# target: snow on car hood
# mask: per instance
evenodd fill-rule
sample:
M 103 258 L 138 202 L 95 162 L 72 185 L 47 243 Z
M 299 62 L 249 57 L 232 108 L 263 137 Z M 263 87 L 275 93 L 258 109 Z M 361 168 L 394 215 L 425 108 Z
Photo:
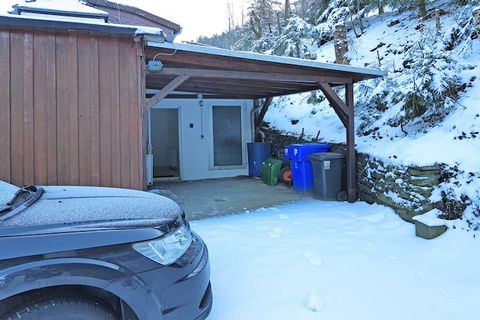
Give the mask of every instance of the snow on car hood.
M 28 208 L 4 222 L 1 226 L 21 226 L 67 224 L 99 224 L 107 226 L 135 226 L 156 224 L 161 225 L 178 220 L 182 214 L 182 210 L 173 200 L 151 193 L 124 189 L 89 187 L 49 187 L 43 187 L 44 193 L 40 199 Z

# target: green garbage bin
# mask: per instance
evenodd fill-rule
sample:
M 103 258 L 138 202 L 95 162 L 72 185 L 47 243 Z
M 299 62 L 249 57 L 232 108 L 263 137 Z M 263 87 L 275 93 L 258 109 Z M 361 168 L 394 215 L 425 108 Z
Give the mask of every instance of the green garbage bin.
M 276 185 L 278 182 L 278 176 L 280 172 L 282 165 L 283 161 L 282 160 L 270 158 L 264 161 L 262 166 L 261 175 L 262 180 L 265 184 L 270 185 Z
M 314 197 L 323 200 L 339 200 L 338 196 L 341 195 L 342 187 L 342 171 L 343 155 L 336 153 L 314 153 L 309 156 L 312 162 L 314 185 L 313 191 Z

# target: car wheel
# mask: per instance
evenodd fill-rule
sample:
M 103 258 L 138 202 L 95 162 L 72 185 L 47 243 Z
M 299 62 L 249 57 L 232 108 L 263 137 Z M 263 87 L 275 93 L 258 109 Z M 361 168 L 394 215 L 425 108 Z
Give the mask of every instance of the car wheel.
M 99 303 L 83 297 L 76 296 L 74 297 L 51 297 L 39 300 L 22 306 L 16 311 L 11 313 L 4 319 L 9 320 L 16 320 L 20 319 L 25 320 L 35 320 L 39 319 L 46 320 L 118 320 L 119 318 L 112 309 L 102 303 Z

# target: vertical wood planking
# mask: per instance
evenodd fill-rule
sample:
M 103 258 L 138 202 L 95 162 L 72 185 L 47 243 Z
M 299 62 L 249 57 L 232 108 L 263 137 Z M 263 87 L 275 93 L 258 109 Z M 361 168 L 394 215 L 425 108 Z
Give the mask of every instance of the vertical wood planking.
M 100 185 L 100 128 L 99 99 L 100 94 L 99 89 L 99 65 L 98 50 L 99 42 L 97 37 L 91 37 L 90 38 L 90 77 L 91 88 L 90 95 L 90 125 L 91 131 L 90 131 L 91 169 L 91 184 L 98 186 Z
M 0 151 L 0 176 L 0 180 L 10 181 L 11 177 L 10 172 L 11 163 L 10 124 L 11 119 L 10 114 L 10 92 L 11 88 L 10 83 L 10 33 L 5 31 L 0 31 L 0 75 L 2 75 L 2 85 L 0 85 Z
M 34 179 L 34 173 L 35 169 L 34 164 L 34 126 L 33 87 L 33 33 L 26 33 L 24 37 L 24 90 L 23 94 L 24 114 L 24 153 L 23 157 L 24 163 L 24 185 L 31 185 L 35 184 Z
M 0 89 L 0 148 L 9 151 L 0 153 L 0 178 L 18 184 L 68 184 L 115 186 L 130 188 L 142 188 L 144 183 L 143 174 L 143 121 L 142 114 L 143 96 L 142 59 L 141 44 L 128 39 L 123 39 L 71 31 L 51 32 L 37 31 L 33 34 L 17 31 L 0 31 L 0 73 L 3 77 Z
M 139 74 L 138 79 L 137 100 L 139 111 L 139 146 L 139 151 L 140 159 L 139 166 L 138 171 L 139 169 L 140 184 L 138 188 L 142 190 L 147 188 L 146 181 L 146 172 L 145 168 L 146 162 L 146 146 L 147 142 L 145 128 L 145 115 L 146 91 L 146 77 L 145 62 L 144 57 L 145 57 L 143 45 L 138 44 L 137 49 L 137 57 L 140 57 L 137 62 L 137 71 Z
M 100 182 L 102 186 L 111 186 L 113 182 L 112 175 L 112 166 L 113 162 L 112 155 L 112 95 L 111 93 L 113 84 L 110 80 L 113 63 L 111 57 L 116 53 L 111 51 L 111 46 L 113 42 L 111 38 L 100 38 L 99 45 L 99 85 L 100 95 L 99 100 L 100 132 L 100 166 L 101 180 Z
M 65 75 L 68 83 L 67 90 L 67 101 L 65 107 L 68 107 L 69 119 L 69 134 L 68 138 L 69 144 L 69 171 L 68 169 L 69 177 L 69 184 L 76 185 L 80 184 L 79 177 L 79 116 L 78 71 L 78 44 L 77 33 L 71 31 L 68 35 L 68 73 Z
M 57 126 L 57 161 L 58 183 L 61 185 L 65 185 L 70 183 L 70 148 L 74 148 L 77 146 L 70 145 L 69 140 L 70 131 L 69 129 L 70 119 L 69 115 L 70 105 L 73 102 L 70 98 L 69 91 L 72 85 L 69 80 L 70 74 L 69 45 L 69 41 L 67 33 L 58 33 L 55 39 L 54 48 L 55 67 L 54 71 L 56 71 L 56 90 L 57 116 L 58 121 Z
M 110 93 L 111 97 L 111 106 L 112 128 L 112 170 L 112 186 L 121 187 L 121 165 L 120 161 L 121 155 L 121 143 L 120 134 L 121 130 L 120 123 L 120 91 L 119 89 L 120 85 L 119 72 L 119 42 L 118 38 L 113 38 L 111 45 L 111 62 L 112 64 L 110 73 L 111 91 Z
M 120 163 L 121 187 L 127 188 L 131 185 L 130 166 L 130 152 L 131 148 L 130 143 L 130 129 L 129 125 L 130 121 L 130 113 L 129 86 L 130 82 L 129 79 L 130 75 L 129 68 L 129 51 L 130 43 L 122 40 L 123 41 L 119 41 L 119 79 L 120 101 L 119 105 L 120 107 L 120 160 L 119 158 Z
M 78 109 L 79 115 L 78 119 L 79 133 L 79 185 L 91 185 L 92 181 L 91 176 L 91 119 L 90 94 L 92 90 L 91 79 L 92 74 L 90 69 L 91 65 L 90 63 L 91 55 L 90 41 L 88 36 L 84 34 L 78 34 Z
M 24 99 L 24 34 L 20 32 L 12 32 L 10 44 L 12 53 L 11 58 L 11 81 L 10 85 L 11 91 L 10 97 L 11 105 L 11 158 L 11 177 L 10 181 L 15 184 L 20 185 L 24 185 L 24 150 L 23 146 L 24 140 L 24 111 L 23 113 Z
M 139 109 L 137 97 L 138 91 L 138 78 L 139 74 L 137 70 L 137 48 L 135 42 L 131 42 L 129 50 L 129 96 L 130 122 L 129 126 L 130 136 L 130 164 L 131 188 L 139 188 L 140 184 L 138 171 L 140 158 L 139 157 L 139 136 L 138 138 L 139 130 Z
M 35 184 L 42 185 L 47 184 L 48 180 L 47 179 L 48 168 L 47 159 L 47 100 L 46 96 L 47 92 L 47 70 L 45 62 L 47 49 L 46 36 L 43 34 L 35 34 L 34 41 L 34 117 L 34 150 L 35 172 Z
M 46 66 L 46 79 L 47 123 L 47 165 L 48 169 L 47 178 L 49 186 L 58 184 L 58 178 L 57 165 L 58 161 L 57 148 L 57 139 L 58 135 L 57 128 L 58 124 L 57 117 L 56 86 L 55 57 L 55 35 L 47 35 L 45 40 L 47 43 L 46 59 L 44 63 Z

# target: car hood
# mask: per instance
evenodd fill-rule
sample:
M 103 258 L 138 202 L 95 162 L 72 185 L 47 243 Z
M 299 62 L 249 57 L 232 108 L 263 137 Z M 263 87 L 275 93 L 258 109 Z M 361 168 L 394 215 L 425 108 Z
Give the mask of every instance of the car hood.
M 173 200 L 151 193 L 126 189 L 87 187 L 49 187 L 43 187 L 44 192 L 40 199 L 28 208 L 2 223 L 2 227 L 39 226 L 43 225 L 72 226 L 89 226 L 96 228 L 163 226 L 178 222 L 183 219 L 183 211 Z

